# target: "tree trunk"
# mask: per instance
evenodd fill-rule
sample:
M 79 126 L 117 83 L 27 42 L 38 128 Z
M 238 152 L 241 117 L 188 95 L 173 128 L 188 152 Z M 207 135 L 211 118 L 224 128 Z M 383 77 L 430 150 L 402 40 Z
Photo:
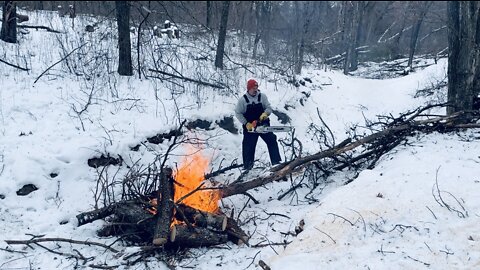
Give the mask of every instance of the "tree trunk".
M 399 31 L 392 45 L 391 54 L 390 60 L 395 60 L 399 58 L 401 58 L 400 55 L 400 42 L 404 32 L 406 21 L 408 8 L 406 6 L 403 13 L 403 17 L 401 26 Z
M 353 71 L 358 69 L 358 53 L 357 49 L 360 45 L 363 33 L 363 23 L 365 11 L 367 3 L 364 2 L 366 1 L 357 1 L 359 2 L 354 2 L 354 15 L 355 17 L 353 25 L 355 31 L 352 35 L 353 39 L 354 37 L 353 43 L 353 47 L 351 52 L 350 65 L 350 70 Z
M 414 54 L 416 50 L 418 37 L 422 23 L 425 17 L 427 12 L 430 5 L 428 1 L 423 3 L 418 4 L 421 5 L 420 10 L 416 13 L 418 13 L 416 21 L 414 26 L 413 27 L 410 41 L 409 52 L 408 67 L 412 68 L 412 66 Z M 418 5 L 417 7 L 415 10 L 418 10 Z
M 302 27 L 299 32 L 301 33 L 300 36 L 300 41 L 298 45 L 298 51 L 297 58 L 295 62 L 295 73 L 297 74 L 301 74 L 301 72 L 303 65 L 303 61 L 305 49 L 305 41 L 307 37 L 309 30 L 311 17 L 313 8 L 311 7 L 309 2 L 305 2 L 301 4 L 302 8 L 301 7 L 302 10 L 301 15 L 302 19 L 301 21 L 303 22 Z
M 478 2 L 460 1 L 449 1 L 447 6 L 448 14 L 448 37 L 449 45 L 448 68 L 448 102 L 452 105 L 447 108 L 447 114 L 450 115 L 458 111 L 473 109 L 474 85 L 474 79 L 478 69 L 477 66 L 480 65 L 474 61 L 479 58 L 475 47 L 477 32 L 477 27 L 479 15 L 479 9 L 480 5 Z
M 212 13 L 212 1 L 206 1 L 206 27 L 209 29 L 211 29 Z
M 353 18 L 355 14 L 352 1 L 343 1 L 344 17 L 344 39 L 346 51 L 345 52 L 345 56 L 343 68 L 343 72 L 346 76 L 350 70 L 350 64 L 354 45 L 353 38 L 354 40 L 353 22 Z
M 271 25 L 272 10 L 273 6 L 272 1 L 262 1 L 261 8 L 261 22 L 262 20 L 261 26 L 262 24 L 261 33 L 261 39 L 263 40 L 264 54 L 265 59 L 269 58 L 270 49 L 271 45 L 271 29 L 270 31 Z
M 215 63 L 215 67 L 222 69 L 223 69 L 223 60 L 225 48 L 226 35 L 228 23 L 229 8 L 230 4 L 231 1 L 224 1 L 222 10 L 222 14 L 220 26 L 218 42 L 217 47 Z
M 475 70 L 473 91 L 474 99 L 475 100 L 479 101 L 480 89 L 480 66 L 479 67 L 478 64 Z M 475 44 L 476 48 L 480 48 L 480 17 L 478 17 L 476 23 Z M 479 66 L 480 64 L 480 52 L 476 54 L 475 63 L 479 63 Z
M 255 12 L 255 32 L 253 46 L 252 58 L 255 60 L 257 57 L 258 44 L 260 40 L 261 32 L 261 17 L 260 10 L 258 6 L 259 5 L 258 2 L 254 1 L 252 1 L 251 12 Z
M 129 26 L 130 10 L 128 1 L 115 1 L 117 22 L 118 30 L 118 43 L 119 53 L 118 74 L 125 76 L 132 76 L 133 74 L 132 64 L 130 35 Z
M 11 43 L 16 43 L 17 41 L 17 32 L 16 27 L 17 29 L 16 16 L 16 5 L 15 1 L 4 1 L 3 8 L 2 25 L 0 35 L 0 39 L 6 42 Z
M 370 44 L 370 40 L 371 36 L 373 33 L 373 27 L 375 24 L 374 22 L 378 16 L 375 13 L 375 8 L 378 2 L 374 1 L 367 1 L 365 5 L 364 20 L 363 42 L 367 44 Z

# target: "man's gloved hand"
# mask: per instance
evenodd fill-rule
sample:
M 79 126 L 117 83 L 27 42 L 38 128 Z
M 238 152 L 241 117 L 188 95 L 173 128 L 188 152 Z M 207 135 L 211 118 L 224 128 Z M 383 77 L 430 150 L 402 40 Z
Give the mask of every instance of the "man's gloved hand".
M 260 115 L 259 120 L 262 121 L 266 120 L 269 116 L 266 112 L 264 112 Z
M 246 129 L 249 131 L 253 131 L 254 127 L 255 126 L 251 123 L 249 121 L 246 125 Z

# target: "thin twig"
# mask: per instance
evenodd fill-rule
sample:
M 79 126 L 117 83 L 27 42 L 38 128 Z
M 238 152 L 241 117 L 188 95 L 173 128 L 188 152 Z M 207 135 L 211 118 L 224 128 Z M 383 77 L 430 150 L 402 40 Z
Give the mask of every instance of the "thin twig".
M 36 79 L 33 84 L 34 84 L 48 71 L 56 65 L 64 60 L 69 57 L 72 53 L 86 45 L 88 43 L 85 43 L 81 45 L 73 50 L 61 59 L 49 67 L 39 75 Z
M 256 248 L 264 247 L 269 246 L 285 246 L 293 242 L 291 241 L 286 241 L 284 242 L 272 243 L 264 244 L 260 244 L 260 243 L 253 245 L 251 245 L 251 247 Z
M 350 221 L 342 216 L 332 213 L 326 213 L 332 215 L 335 217 L 338 217 L 349 223 L 352 227 L 353 226 L 355 225 Z
M 252 195 L 247 192 L 246 192 L 242 193 L 242 194 L 250 198 L 255 204 L 259 204 L 260 202 L 253 197 Z
M 335 245 L 336 243 L 336 242 L 331 236 L 317 228 L 318 227 L 314 227 L 315 229 L 324 234 L 332 240 Z

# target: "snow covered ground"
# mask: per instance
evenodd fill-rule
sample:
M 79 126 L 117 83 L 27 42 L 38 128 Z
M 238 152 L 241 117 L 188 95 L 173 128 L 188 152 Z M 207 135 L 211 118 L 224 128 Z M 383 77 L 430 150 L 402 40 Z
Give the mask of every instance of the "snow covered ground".
M 103 21 L 95 33 L 83 32 L 84 26 L 98 20 L 91 17 L 79 17 L 72 29 L 70 20 L 45 12 L 30 12 L 30 25 L 44 25 L 61 30 L 62 34 L 33 30 L 19 36 L 19 44 L 0 43 L 0 59 L 31 69 L 27 73 L 0 63 L 0 269 L 69 269 L 113 266 L 117 269 L 168 269 L 160 257 L 149 257 L 143 263 L 127 266 L 126 256 L 138 251 L 139 247 L 127 247 L 115 238 L 100 238 L 95 233 L 104 224 L 101 220 L 78 227 L 76 215 L 93 209 L 95 192 L 99 172 L 88 166 L 87 159 L 103 154 L 121 155 L 125 163 L 121 166 L 109 166 L 106 172 L 111 179 L 121 180 L 131 165 L 138 161 L 148 164 L 168 149 L 169 140 L 157 145 L 146 142 L 146 138 L 173 130 L 183 118 L 192 121 L 199 119 L 212 121 L 211 130 L 195 129 L 188 132 L 189 136 L 205 140 L 201 153 L 210 160 L 209 171 L 241 159 L 241 134 L 233 134 L 219 127 L 214 121 L 232 116 L 237 98 L 244 93 L 247 79 L 256 78 L 275 109 L 288 115 L 306 156 L 322 149 L 309 128 L 311 123 L 321 126 L 320 116 L 333 132 L 337 143 L 346 138 L 350 127 L 365 124 L 365 120 L 376 120 L 378 115 L 398 115 L 433 102 L 444 101 L 445 87 L 433 96 L 414 98 L 417 91 L 445 78 L 447 60 L 442 58 L 438 63 L 406 76 L 382 80 L 343 75 L 340 71 L 306 67 L 299 78 L 310 78 L 303 86 L 295 87 L 283 77 L 263 67 L 252 66 L 253 73 L 237 68 L 219 72 L 212 68 L 213 62 L 192 61 L 197 56 L 213 57 L 207 42 L 192 42 L 186 34 L 182 40 L 157 39 L 148 41 L 151 46 L 144 46 L 142 67 L 167 69 L 166 61 L 186 76 L 198 75 L 206 81 L 226 84 L 228 88 L 220 90 L 176 80 L 163 80 L 134 76 L 128 78 L 116 75 L 115 23 Z M 477 129 L 445 134 L 419 134 L 382 157 L 373 170 L 364 170 L 350 183 L 354 174 L 348 171 L 335 173 L 312 190 L 312 182 L 279 200 L 280 196 L 300 180 L 298 175 L 287 182 L 275 182 L 250 191 L 259 204 L 242 195 L 225 198 L 219 205 L 227 214 L 234 208 L 241 226 L 251 237 L 249 246 L 230 243 L 217 247 L 192 249 L 169 259 L 168 263 L 180 269 L 259 269 L 259 259 L 274 269 L 475 269 L 480 267 L 480 226 L 479 137 Z M 101 247 L 61 242 L 42 242 L 49 250 L 38 246 L 8 245 L 4 240 L 26 240 L 35 236 L 104 243 L 121 252 L 115 253 Z M 265 173 L 269 162 L 267 148 L 260 139 L 257 148 L 256 174 Z M 191 149 L 186 146 L 176 148 L 167 163 L 174 167 Z M 237 169 L 212 179 L 221 183 L 233 182 L 243 171 Z M 25 197 L 15 193 L 29 183 L 39 188 Z M 50 66 L 78 47 L 77 53 L 40 76 Z M 305 221 L 304 231 L 294 237 L 291 233 L 301 220 Z M 282 159 L 288 159 L 292 153 L 281 144 Z M 278 141 L 288 141 L 290 134 L 278 133 Z M 68 254 L 92 258 L 86 261 L 72 259 Z M 271 116 L 272 124 L 281 124 L 277 116 Z M 130 149 L 140 143 L 138 152 Z

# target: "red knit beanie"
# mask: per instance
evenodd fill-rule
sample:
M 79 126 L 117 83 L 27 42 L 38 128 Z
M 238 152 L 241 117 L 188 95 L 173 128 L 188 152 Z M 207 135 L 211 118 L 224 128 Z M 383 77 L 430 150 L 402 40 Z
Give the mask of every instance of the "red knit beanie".
M 256 86 L 258 86 L 258 84 L 256 80 L 252 79 L 250 79 L 249 81 L 248 79 L 247 86 L 247 90 L 249 90 Z

